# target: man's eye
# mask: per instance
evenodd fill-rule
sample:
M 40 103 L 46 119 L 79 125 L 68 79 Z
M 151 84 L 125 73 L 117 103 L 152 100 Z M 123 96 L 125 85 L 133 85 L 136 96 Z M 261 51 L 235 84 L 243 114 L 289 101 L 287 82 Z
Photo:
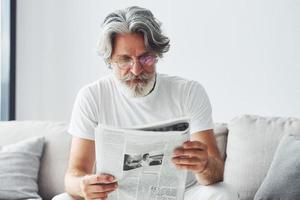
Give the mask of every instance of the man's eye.
M 149 63 L 153 62 L 154 58 L 153 56 L 147 55 L 146 56 L 142 56 L 140 59 L 140 62 L 143 63 Z
M 125 58 L 121 58 L 120 57 L 119 62 L 125 63 L 123 62 L 130 62 L 131 60 L 131 58 L 123 57 Z

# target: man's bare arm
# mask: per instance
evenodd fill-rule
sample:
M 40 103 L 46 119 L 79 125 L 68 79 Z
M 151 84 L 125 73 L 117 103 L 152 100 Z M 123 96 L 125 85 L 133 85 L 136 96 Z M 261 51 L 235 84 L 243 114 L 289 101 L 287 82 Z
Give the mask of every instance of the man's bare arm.
M 207 150 L 208 158 L 205 168 L 201 171 L 197 173 L 195 173 L 197 179 L 199 183 L 203 185 L 207 185 L 215 183 L 223 180 L 224 164 L 224 162 L 221 156 L 217 146 L 216 140 L 214 136 L 213 130 L 207 130 L 205 131 L 199 132 L 192 134 L 191 140 L 194 141 L 198 141 L 206 145 L 207 146 Z
M 66 192 L 75 197 L 83 197 L 80 186 L 80 182 L 83 177 L 88 174 L 92 174 L 95 160 L 95 152 L 94 141 L 73 137 L 71 146 L 69 162 L 68 168 L 65 177 L 65 186 Z
M 108 174 L 92 174 L 95 161 L 95 150 L 94 141 L 73 137 L 71 147 L 70 157 L 69 164 L 65 177 L 65 186 L 66 192 L 73 196 L 76 199 L 83 199 L 87 200 L 96 199 L 107 199 L 109 193 L 113 192 L 117 188 L 118 184 L 115 181 L 113 176 Z

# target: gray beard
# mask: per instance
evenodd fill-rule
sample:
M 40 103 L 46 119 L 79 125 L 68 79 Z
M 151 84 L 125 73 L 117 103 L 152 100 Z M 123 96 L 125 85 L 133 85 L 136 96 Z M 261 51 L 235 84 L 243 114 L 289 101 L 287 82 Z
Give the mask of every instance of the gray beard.
M 123 91 L 126 93 L 124 94 L 130 97 L 143 97 L 149 94 L 153 89 L 155 85 L 156 79 L 156 73 L 148 74 L 144 73 L 140 75 L 137 77 L 131 73 L 129 73 L 129 74 L 121 78 L 117 78 Z M 141 81 L 140 82 L 133 84 L 128 84 L 127 81 L 134 80 L 134 79 L 138 79 Z

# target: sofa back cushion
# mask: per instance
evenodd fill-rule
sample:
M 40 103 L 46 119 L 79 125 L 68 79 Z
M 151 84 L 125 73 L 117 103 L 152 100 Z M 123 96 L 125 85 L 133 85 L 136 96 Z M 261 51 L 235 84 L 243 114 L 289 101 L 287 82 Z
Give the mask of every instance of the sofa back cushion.
M 266 175 L 273 158 L 273 156 L 281 138 L 285 134 L 292 134 L 299 131 L 299 119 L 291 118 L 279 118 L 263 117 L 251 115 L 245 115 L 238 117 L 229 122 L 228 127 L 229 130 L 227 142 L 225 169 L 224 174 L 224 181 L 236 189 L 240 196 L 240 199 L 245 200 L 252 200 L 256 192 L 260 186 Z
M 12 144 L 31 137 L 38 136 L 44 136 L 45 140 L 43 156 L 42 155 L 40 166 L 38 183 L 39 187 L 39 193 L 42 198 L 46 200 L 51 198 L 55 195 L 64 192 L 64 176 L 66 169 L 68 161 L 71 137 L 67 132 L 67 124 L 61 122 L 39 121 L 10 121 L 8 122 L 0 122 L 0 145 Z
M 43 137 L 35 137 L 13 144 L 0 146 L 0 199 L 10 200 L 23 199 L 31 199 L 42 200 L 38 194 L 38 185 L 37 183 L 40 164 L 40 159 L 43 153 L 44 139 Z
M 272 162 L 265 179 L 260 187 L 257 192 L 255 196 L 254 200 L 282 199 L 300 199 L 300 152 L 300 126 L 298 135 L 285 135 L 281 140 L 276 151 Z

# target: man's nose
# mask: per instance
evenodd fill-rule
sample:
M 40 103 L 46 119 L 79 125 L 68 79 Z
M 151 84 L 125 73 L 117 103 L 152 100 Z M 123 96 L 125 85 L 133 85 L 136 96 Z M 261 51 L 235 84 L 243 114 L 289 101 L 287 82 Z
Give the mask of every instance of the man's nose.
M 139 61 L 138 61 L 134 62 L 134 63 L 130 71 L 135 75 L 137 76 L 141 74 L 143 72 L 143 68 Z

